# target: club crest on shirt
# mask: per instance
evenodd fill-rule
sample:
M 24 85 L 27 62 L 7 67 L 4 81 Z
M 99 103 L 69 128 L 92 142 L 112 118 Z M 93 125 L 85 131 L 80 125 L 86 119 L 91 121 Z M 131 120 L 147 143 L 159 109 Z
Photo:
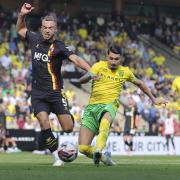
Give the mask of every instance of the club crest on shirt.
M 122 77 L 124 76 L 124 71 L 118 71 L 119 76 Z

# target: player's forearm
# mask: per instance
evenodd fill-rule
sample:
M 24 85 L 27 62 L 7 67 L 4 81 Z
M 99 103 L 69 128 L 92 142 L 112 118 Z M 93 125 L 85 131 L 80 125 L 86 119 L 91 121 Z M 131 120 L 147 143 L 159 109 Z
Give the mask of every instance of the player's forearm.
M 91 79 L 91 77 L 89 73 L 87 73 L 81 77 L 79 81 L 81 84 L 89 82 Z
M 26 15 L 19 13 L 16 25 L 16 30 L 19 34 L 22 29 L 26 29 L 26 25 L 25 20 Z
M 84 60 L 78 56 L 76 55 L 72 55 L 69 57 L 72 62 L 78 67 L 79 67 L 84 70 L 88 72 L 90 69 L 91 68 L 87 62 L 84 61 L 86 60 Z
M 90 66 L 83 60 L 82 59 L 78 59 L 76 63 L 76 65 L 82 69 L 83 69 L 88 72 L 90 70 Z
M 153 95 L 150 90 L 145 84 L 143 81 L 140 81 L 140 83 L 138 85 L 139 88 L 152 100 L 153 103 L 155 98 Z

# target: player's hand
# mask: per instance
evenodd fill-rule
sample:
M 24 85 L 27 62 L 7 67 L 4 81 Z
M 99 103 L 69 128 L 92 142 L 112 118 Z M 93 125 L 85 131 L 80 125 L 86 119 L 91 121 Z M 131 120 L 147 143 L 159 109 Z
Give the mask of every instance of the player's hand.
M 94 75 L 90 77 L 93 79 L 91 80 L 96 80 L 94 81 L 99 80 L 99 76 L 98 75 Z
M 165 105 L 169 102 L 165 99 L 161 98 L 157 98 L 153 99 L 153 104 L 158 105 Z
M 88 72 L 89 76 L 90 74 L 91 79 L 97 81 L 95 80 L 99 80 L 99 76 L 96 74 L 91 73 L 93 72 Z
M 23 15 L 29 14 L 34 8 L 35 10 L 35 7 L 31 6 L 32 5 L 28 3 L 24 3 L 22 7 L 21 8 L 20 14 L 21 13 Z

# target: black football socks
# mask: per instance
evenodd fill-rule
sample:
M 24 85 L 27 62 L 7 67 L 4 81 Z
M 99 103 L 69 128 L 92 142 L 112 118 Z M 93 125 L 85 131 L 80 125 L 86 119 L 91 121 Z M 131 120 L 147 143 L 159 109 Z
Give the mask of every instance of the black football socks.
M 48 128 L 50 129 L 42 130 L 42 135 L 43 141 L 47 149 L 48 149 L 52 152 L 51 153 L 57 150 L 58 146 L 58 141 L 54 136 L 50 128 Z

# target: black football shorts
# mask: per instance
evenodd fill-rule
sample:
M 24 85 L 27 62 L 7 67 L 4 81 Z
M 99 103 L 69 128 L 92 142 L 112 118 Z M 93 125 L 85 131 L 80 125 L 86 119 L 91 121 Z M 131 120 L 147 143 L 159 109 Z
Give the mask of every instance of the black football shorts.
M 63 94 L 62 92 L 46 92 L 35 89 L 33 89 L 31 95 L 31 101 L 34 114 L 36 115 L 40 112 L 44 111 L 50 114 L 50 112 L 57 114 L 55 115 L 64 114 L 70 114 L 68 102 L 66 98 Z

